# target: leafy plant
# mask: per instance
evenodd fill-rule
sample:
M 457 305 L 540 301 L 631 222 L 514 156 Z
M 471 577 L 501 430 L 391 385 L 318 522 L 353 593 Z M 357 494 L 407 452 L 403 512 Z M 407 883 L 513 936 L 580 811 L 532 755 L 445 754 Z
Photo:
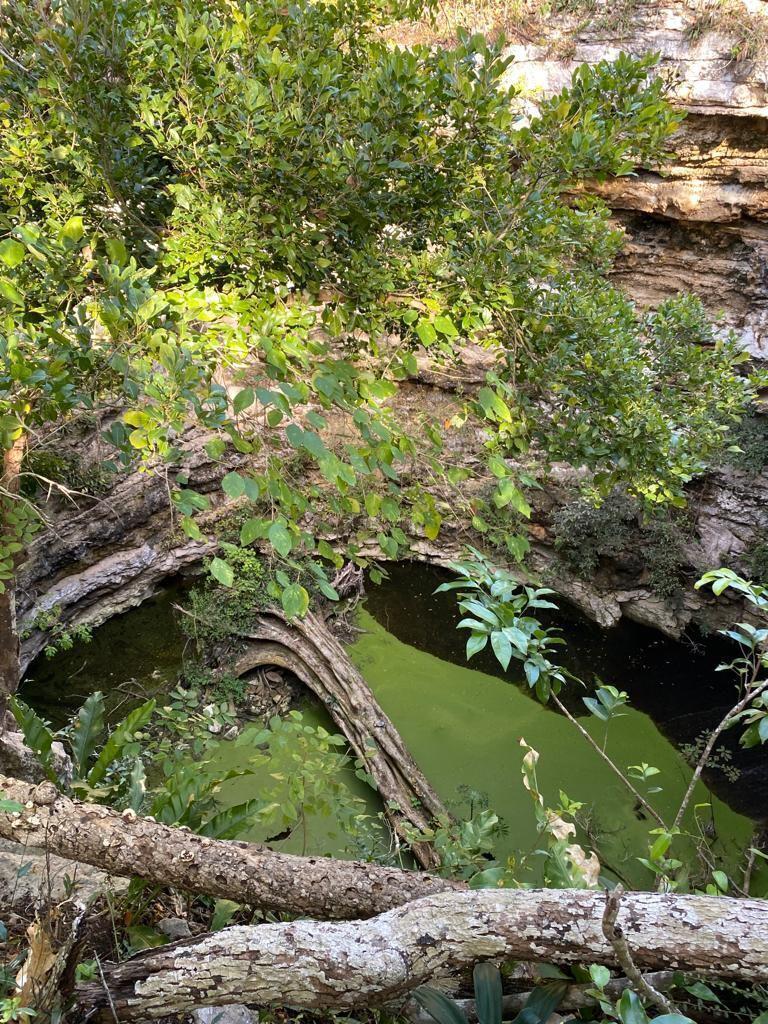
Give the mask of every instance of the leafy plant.
M 521 584 L 508 571 L 494 566 L 476 549 L 470 547 L 471 561 L 448 563 L 460 579 L 440 585 L 436 592 L 459 590 L 459 608 L 468 616 L 460 621 L 457 628 L 469 629 L 471 634 L 467 644 L 467 658 L 471 658 L 485 648 L 489 642 L 498 662 L 506 670 L 513 658 L 522 662 L 527 683 L 542 701 L 546 701 L 551 692 L 557 693 L 566 679 L 565 671 L 549 660 L 554 647 L 564 644 L 556 629 L 544 629 L 531 611 L 557 607 L 546 598 L 554 592 L 547 588 L 532 588 Z
M 479 1024 L 501 1024 L 503 1017 L 502 984 L 501 975 L 497 967 L 489 963 L 479 963 L 474 967 L 473 976 L 476 1008 Z M 527 999 L 525 1006 L 513 1019 L 512 1024 L 545 1024 L 560 1004 L 567 985 L 560 982 L 550 982 L 538 986 Z M 430 986 L 420 986 L 413 991 L 413 997 L 419 1004 L 438 1024 L 467 1024 L 467 1019 L 458 1005 L 441 991 Z
M 682 503 L 684 484 L 722 451 L 724 433 L 748 403 L 754 387 L 736 366 L 741 356 L 733 340 L 717 338 L 698 300 L 683 295 L 641 314 L 607 279 L 621 241 L 600 201 L 563 198 L 579 182 L 657 164 L 677 123 L 649 57 L 578 67 L 569 88 L 542 103 L 535 119 L 522 120 L 522 97 L 505 83 L 503 44 L 463 32 L 453 49 L 390 46 L 381 36 L 382 25 L 423 9 L 413 0 L 353 0 L 343 6 L 219 0 L 88 0 L 59 0 L 53 19 L 42 6 L 15 3 L 3 21 L 3 115 L 0 127 L 0 309 L 5 376 L 0 379 L 0 429 L 7 472 L 15 485 L 34 472 L 26 442 L 67 419 L 116 405 L 124 410 L 104 433 L 118 466 L 165 473 L 174 525 L 198 541 L 211 529 L 212 499 L 196 490 L 184 466 L 185 427 L 195 419 L 211 434 L 206 451 L 221 464 L 222 490 L 242 514 L 236 546 L 227 538 L 208 564 L 222 588 L 237 588 L 237 550 L 261 544 L 275 561 L 270 594 L 290 616 L 304 615 L 314 592 L 334 600 L 332 573 L 345 558 L 367 568 L 370 542 L 394 560 L 407 549 L 413 534 L 436 540 L 446 519 L 482 534 L 484 518 L 466 494 L 469 477 L 486 486 L 488 505 L 516 520 L 501 536 L 515 558 L 525 557 L 530 478 L 509 457 L 580 465 L 597 495 L 623 486 L 646 507 Z M 494 357 L 486 381 L 445 423 L 408 424 L 393 399 L 424 353 L 438 365 L 452 365 L 466 341 L 479 341 Z M 44 501 L 24 502 L 2 498 L 0 581 L 8 581 L 44 512 Z M 468 459 L 446 458 L 445 434 L 469 422 L 480 441 Z M 334 550 L 307 515 L 311 508 L 322 525 L 356 521 L 342 552 Z M 0 620 L 12 631 L 11 587 Z M 230 395 L 219 383 L 219 370 L 236 384 Z
M 11 709 L 24 735 L 25 741 L 37 756 L 50 779 L 61 784 L 68 784 L 75 791 L 85 796 L 98 795 L 115 800 L 125 781 L 116 777 L 104 787 L 105 777 L 119 760 L 135 754 L 142 730 L 152 717 L 156 703 L 154 698 L 133 709 L 126 717 L 106 730 L 103 693 L 97 691 L 88 697 L 70 724 L 53 734 L 46 723 L 27 705 L 16 696 L 11 699 Z M 55 740 L 63 742 L 69 749 L 72 762 L 72 778 L 58 778 L 52 766 L 51 747 Z

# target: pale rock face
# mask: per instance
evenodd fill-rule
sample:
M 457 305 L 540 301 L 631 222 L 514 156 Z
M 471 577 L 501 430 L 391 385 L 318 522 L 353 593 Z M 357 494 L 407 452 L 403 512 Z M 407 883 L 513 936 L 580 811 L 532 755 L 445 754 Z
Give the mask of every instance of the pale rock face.
M 5 913 L 13 910 L 27 917 L 36 906 L 55 905 L 72 898 L 86 902 L 91 896 L 106 891 L 121 892 L 127 887 L 128 881 L 122 878 L 114 878 L 93 867 L 51 854 L 43 849 L 0 839 L 0 905 Z
M 616 17 L 614 4 L 600 2 L 593 13 L 576 20 L 550 18 L 547 46 L 519 42 L 508 49 L 515 58 L 507 73 L 507 82 L 521 90 L 530 102 L 563 90 L 577 65 L 615 59 L 621 51 L 637 55 L 652 52 L 660 54 L 658 73 L 669 83 L 671 100 L 688 115 L 673 139 L 674 159 L 660 173 L 650 171 L 588 187 L 604 198 L 628 232 L 627 254 L 618 267 L 617 280 L 642 305 L 654 305 L 659 299 L 686 289 L 698 293 L 713 313 L 723 313 L 725 324 L 736 332 L 745 348 L 757 359 L 768 359 L 768 61 L 734 60 L 731 55 L 734 39 L 715 31 L 693 38 L 694 5 L 686 0 L 635 3 L 625 17 Z M 744 0 L 745 15 L 768 16 L 767 0 Z M 681 229 L 672 241 L 667 223 L 675 222 Z M 715 262 L 719 287 L 712 288 L 712 263 Z M 628 220 L 627 213 L 638 213 L 646 216 Z

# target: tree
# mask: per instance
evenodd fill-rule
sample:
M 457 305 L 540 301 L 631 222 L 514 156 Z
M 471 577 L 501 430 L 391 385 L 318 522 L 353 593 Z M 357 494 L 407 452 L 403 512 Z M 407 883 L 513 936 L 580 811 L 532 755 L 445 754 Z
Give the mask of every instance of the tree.
M 215 418 L 223 403 L 212 383 L 213 363 L 185 327 L 181 312 L 149 283 L 152 273 L 128 259 L 122 241 L 112 238 L 86 240 L 82 218 L 74 215 L 64 224 L 19 224 L 0 246 L 0 257 L 7 273 L 0 280 L 0 295 L 6 307 L 0 346 L 3 358 L 1 372 L 3 462 L 0 543 L 0 658 L 0 700 L 14 691 L 18 682 L 18 642 L 14 615 L 13 573 L 26 541 L 39 524 L 40 514 L 21 489 L 26 477 L 57 487 L 57 482 L 38 476 L 28 458 L 31 449 L 44 438 L 46 429 L 74 416 L 94 413 L 115 403 L 121 408 L 141 397 L 164 426 L 153 434 L 136 426 L 126 441 L 137 447 L 152 445 L 168 454 L 173 433 L 180 430 L 189 415 L 196 412 L 202 420 Z M 149 421 L 148 413 L 125 413 L 124 423 Z
M 509 518 L 504 536 L 512 557 L 525 557 L 530 464 L 562 459 L 590 470 L 589 485 L 598 497 L 621 484 L 651 505 L 682 502 L 684 484 L 722 447 L 724 432 L 751 395 L 732 341 L 717 340 L 696 299 L 673 298 L 653 314 L 640 314 L 605 278 L 621 241 L 599 200 L 562 198 L 572 184 L 658 161 L 677 118 L 664 102 L 662 84 L 647 78 L 653 62 L 627 58 L 577 70 L 571 88 L 542 104 L 538 116 L 526 122 L 516 93 L 504 85 L 503 47 L 466 34 L 454 50 L 400 49 L 382 41 L 378 26 L 416 11 L 410 0 L 355 0 L 337 5 L 149 0 L 58 0 L 42 7 L 10 2 L 1 15 L 5 101 L 0 169 L 6 189 L 0 216 L 4 270 L 0 295 L 5 311 L 1 394 L 4 427 L 4 578 L 10 581 L 36 513 L 16 488 L 31 433 L 42 444 L 49 425 L 110 402 L 131 406 L 108 431 L 124 460 L 179 461 L 178 428 L 194 414 L 213 430 L 210 451 L 267 452 L 259 468 L 225 476 L 225 493 L 250 503 L 239 543 L 266 543 L 282 564 L 270 591 L 291 616 L 305 613 L 312 588 L 335 598 L 325 567 L 343 559 L 322 537 L 322 518 L 364 518 L 342 554 L 365 564 L 361 544 L 372 536 L 390 559 L 409 546 L 403 525 L 435 539 L 445 518 L 483 534 L 492 509 Z M 491 352 L 494 369 L 451 424 L 406 428 L 395 412 L 398 385 L 417 371 L 417 352 L 450 366 L 470 342 Z M 445 458 L 445 434 L 470 417 L 482 428 L 477 471 Z M 200 537 L 194 514 L 207 506 L 176 474 L 169 489 L 185 531 Z M 4 690 L 15 687 L 11 587 L 3 599 Z M 210 568 L 229 587 L 237 574 L 225 547 Z M 350 437 L 340 441 L 329 428 L 329 411 L 342 412 Z M 467 500 L 468 477 L 489 481 L 486 494 Z M 229 407 L 214 372 L 240 385 Z M 323 511 L 316 531 L 303 521 L 311 504 Z M 292 472 L 284 451 L 301 456 Z M 317 470 L 309 486 L 303 459 Z

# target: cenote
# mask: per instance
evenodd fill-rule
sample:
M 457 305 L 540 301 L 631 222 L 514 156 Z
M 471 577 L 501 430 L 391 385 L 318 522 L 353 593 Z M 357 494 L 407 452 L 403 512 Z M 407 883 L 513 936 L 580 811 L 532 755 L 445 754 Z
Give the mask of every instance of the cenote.
M 652 825 L 602 760 L 559 712 L 538 702 L 512 667 L 506 677 L 487 651 L 467 663 L 453 594 L 433 594 L 446 573 L 415 563 L 393 564 L 385 582 L 369 588 L 356 614 L 359 635 L 348 650 L 413 755 L 449 808 L 461 814 L 474 790 L 500 815 L 507 829 L 496 850 L 499 859 L 534 852 L 538 841 L 530 795 L 522 785 L 520 738 L 539 751 L 538 780 L 548 806 L 557 807 L 561 794 L 583 803 L 581 843 L 596 849 L 604 864 L 639 888 L 650 884 L 653 876 L 635 860 Z M 604 630 L 563 602 L 548 624 L 559 626 L 566 641 L 561 662 L 592 686 L 599 680 L 629 692 L 630 708 L 607 727 L 589 715 L 581 700 L 589 692 L 571 683 L 564 698 L 572 712 L 621 767 L 646 763 L 660 769 L 651 784 L 663 790 L 651 798 L 663 817 L 673 817 L 691 774 L 684 752 L 717 723 L 733 703 L 734 683 L 729 674 L 715 671 L 719 662 L 733 658 L 734 650 L 723 638 L 694 635 L 679 643 L 629 621 Z M 172 587 L 135 610 L 115 618 L 95 631 L 91 642 L 34 663 L 23 686 L 22 697 L 57 726 L 63 724 L 91 691 L 102 689 L 115 711 L 147 691 L 164 692 L 174 686 L 183 670 L 186 642 L 173 607 L 180 594 Z M 717 767 L 709 768 L 697 790 L 688 828 L 703 828 L 717 856 L 735 869 L 756 827 L 768 823 L 768 758 L 762 748 L 743 751 L 735 729 L 718 749 Z M 235 741 L 221 741 L 215 754 L 223 766 L 236 767 L 247 762 L 256 725 L 247 725 Z M 224 783 L 219 798 L 224 806 L 258 796 L 259 773 Z M 313 821 L 308 853 L 339 853 L 339 840 L 333 822 Z M 307 722 L 333 728 L 324 709 L 308 699 L 303 711 Z M 376 808 L 376 797 L 349 772 L 349 783 Z M 281 847 L 297 850 L 294 837 Z M 266 838 L 252 830 L 244 838 Z

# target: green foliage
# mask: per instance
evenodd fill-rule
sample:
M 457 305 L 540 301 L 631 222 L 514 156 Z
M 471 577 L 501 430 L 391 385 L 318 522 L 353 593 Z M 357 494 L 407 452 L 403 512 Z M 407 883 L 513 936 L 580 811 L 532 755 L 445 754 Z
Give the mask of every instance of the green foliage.
M 552 517 L 555 547 L 562 562 L 581 579 L 593 579 L 602 558 L 620 560 L 633 557 L 646 567 L 649 584 L 654 593 L 667 600 L 677 597 L 682 589 L 684 560 L 681 543 L 681 527 L 665 508 L 645 513 L 637 501 L 624 493 L 614 492 L 601 502 L 582 498 L 567 503 L 556 510 Z
M 745 416 L 728 435 L 729 446 L 723 457 L 728 463 L 752 475 L 760 475 L 768 464 L 768 417 L 754 412 Z
M 105 727 L 104 699 L 100 692 L 95 692 L 87 699 L 70 724 L 53 734 L 45 722 L 27 705 L 17 697 L 11 698 L 10 707 L 24 735 L 25 741 L 37 756 L 50 779 L 61 784 L 69 784 L 73 790 L 84 795 L 106 798 L 112 801 L 119 800 L 124 782 L 118 775 L 105 784 L 105 776 L 122 757 L 135 753 L 135 743 L 154 712 L 155 700 L 150 700 L 134 709 L 107 731 Z M 52 764 L 51 749 L 53 741 L 59 741 L 69 748 L 73 766 L 72 779 L 57 779 Z
M 342 736 L 328 733 L 323 727 L 306 725 L 300 712 L 292 711 L 285 718 L 273 717 L 266 728 L 254 738 L 254 745 L 262 745 L 269 762 L 273 786 L 262 794 L 269 808 L 264 818 L 268 834 L 299 831 L 302 839 L 302 852 L 308 852 L 311 842 L 309 818 L 317 816 L 336 821 L 348 843 L 362 842 L 370 845 L 378 843 L 378 826 L 369 813 L 365 801 L 351 792 L 345 776 L 354 769 L 360 779 L 369 780 L 360 762 L 352 760 L 346 751 L 347 743 Z
M 479 963 L 474 968 L 473 977 L 476 1006 L 479 1024 L 502 1024 L 502 980 L 498 968 L 488 963 Z M 567 985 L 560 982 L 550 982 L 536 987 L 527 1000 L 525 1006 L 513 1020 L 511 1024 L 546 1024 L 562 1000 Z M 466 1017 L 456 1003 L 442 992 L 430 986 L 421 986 L 413 991 L 413 999 L 439 1024 L 466 1024 Z
M 363 845 L 370 853 L 380 846 L 380 824 L 369 814 L 365 801 L 351 792 L 347 781 L 354 770 L 360 778 L 368 779 L 360 763 L 349 758 L 345 739 L 318 726 L 306 725 L 300 712 L 292 712 L 284 719 L 275 716 L 254 738 L 248 768 L 223 771 L 215 767 L 214 743 L 225 727 L 235 724 L 228 703 L 201 705 L 198 691 L 175 688 L 164 706 L 157 707 L 155 698 L 137 707 L 111 728 L 106 726 L 103 696 L 99 692 L 91 695 L 66 727 L 53 734 L 30 707 L 15 697 L 10 704 L 27 741 L 52 781 L 86 799 L 153 815 L 158 821 L 187 827 L 198 833 L 215 838 L 234 838 L 258 826 L 266 836 L 300 829 L 306 852 L 311 844 L 309 819 L 317 815 L 337 822 L 350 847 Z M 222 808 L 218 795 L 223 783 L 267 767 L 255 795 L 240 804 Z M 51 745 L 54 740 L 62 741 L 72 757 L 72 777 L 56 778 L 51 762 Z M 6 801 L 5 811 L 16 809 Z
M 595 696 L 582 698 L 583 703 L 593 715 L 603 722 L 607 722 L 622 715 L 620 708 L 624 707 L 628 701 L 628 694 L 623 691 L 618 691 L 616 687 L 603 685 L 595 690 Z
M 612 494 L 599 504 L 587 499 L 579 499 L 565 504 L 556 510 L 552 517 L 552 525 L 555 537 L 555 547 L 560 557 L 577 576 L 583 579 L 593 578 L 601 557 L 616 557 L 625 552 L 629 545 L 636 526 L 638 510 L 636 502 L 624 494 Z
M 762 530 L 756 537 L 747 552 L 745 558 L 746 567 L 752 579 L 763 585 L 768 584 L 768 534 Z
M 69 491 L 90 496 L 99 496 L 105 493 L 114 479 L 114 466 L 106 463 L 85 464 L 82 458 L 73 452 L 59 452 L 52 448 L 33 448 L 28 452 L 23 465 L 21 487 L 23 495 L 35 500 L 43 498 L 51 485 L 62 487 Z
M 230 638 L 247 631 L 256 613 L 273 603 L 275 599 L 269 588 L 271 578 L 266 561 L 254 551 L 230 546 L 228 550 L 228 566 L 233 574 L 228 587 L 217 587 L 209 579 L 190 591 L 187 603 L 190 615 L 182 618 L 182 627 L 202 647 Z
M 446 517 L 465 527 L 474 519 L 461 488 L 469 475 L 493 476 L 492 505 L 524 519 L 530 514 L 525 482 L 506 457 L 533 453 L 543 464 L 562 459 L 586 468 L 601 495 L 623 485 L 646 505 L 681 503 L 684 484 L 723 448 L 723 434 L 752 394 L 732 342 L 716 340 L 697 300 L 680 296 L 643 315 L 606 279 L 620 241 L 601 202 L 563 200 L 564 192 L 581 181 L 656 163 L 679 118 L 665 102 L 661 81 L 647 77 L 654 61 L 627 57 L 576 70 L 571 87 L 542 104 L 539 116 L 525 123 L 519 96 L 505 85 L 501 45 L 464 33 L 454 49 L 391 47 L 378 30 L 393 19 L 419 11 L 411 0 L 353 0 L 343 6 L 239 0 L 55 0 L 54 11 L 14 1 L 0 23 L 4 49 L 0 168 L 4 189 L 0 210 L 2 353 L 9 371 L 0 380 L 0 423 L 4 447 L 69 414 L 115 402 L 127 411 L 106 433 L 121 464 L 179 463 L 186 422 L 196 418 L 212 431 L 211 452 L 265 453 L 258 470 L 228 472 L 223 486 L 228 499 L 249 504 L 239 543 L 265 542 L 286 565 L 275 597 L 290 615 L 302 615 L 314 590 L 334 599 L 327 569 L 340 559 L 306 524 L 310 508 L 331 522 L 361 518 L 342 556 L 366 566 L 363 547 L 374 538 L 389 559 L 408 549 L 408 530 L 436 540 Z M 490 349 L 495 364 L 484 385 L 447 426 L 402 424 L 394 399 L 400 382 L 416 372 L 418 352 L 450 366 L 466 340 Z M 169 480 L 180 527 L 199 540 L 209 502 L 181 474 Z M 35 521 L 30 509 L 7 508 L 0 571 L 7 579 Z M 482 427 L 474 469 L 445 460 L 443 434 L 469 419 Z M 222 587 L 236 586 L 232 552 L 224 548 L 209 564 Z M 214 376 L 219 368 L 241 386 L 230 400 Z M 518 559 L 526 553 L 525 535 L 509 532 L 506 542 Z M 314 587 L 294 578 L 290 561 L 308 565 Z
M 20 635 L 22 640 L 28 638 L 36 629 L 46 633 L 46 644 L 44 650 L 46 657 L 52 657 L 61 650 L 71 650 L 75 643 L 88 643 L 92 637 L 92 628 L 85 625 L 64 625 L 61 621 L 61 609 L 59 605 L 54 605 L 48 609 L 41 611 L 25 626 Z
M 489 642 L 496 658 L 506 671 L 513 658 L 522 662 L 526 681 L 541 701 L 546 702 L 552 692 L 557 693 L 565 680 L 564 671 L 550 660 L 553 648 L 564 643 L 555 629 L 543 629 L 532 611 L 557 607 L 546 598 L 554 592 L 547 588 L 532 588 L 521 584 L 507 571 L 494 566 L 477 550 L 469 549 L 474 560 L 448 563 L 450 568 L 461 578 L 437 587 L 437 592 L 458 590 L 459 607 L 467 616 L 457 626 L 472 631 L 467 644 L 467 658 L 471 658 L 485 648 Z
M 652 1020 L 658 1024 L 694 1024 L 691 1018 L 678 1013 L 666 1013 L 650 1018 L 637 994 L 630 989 L 626 989 L 615 1007 L 615 1012 L 611 1014 L 611 1018 L 618 1021 L 622 1024 L 649 1024 Z

